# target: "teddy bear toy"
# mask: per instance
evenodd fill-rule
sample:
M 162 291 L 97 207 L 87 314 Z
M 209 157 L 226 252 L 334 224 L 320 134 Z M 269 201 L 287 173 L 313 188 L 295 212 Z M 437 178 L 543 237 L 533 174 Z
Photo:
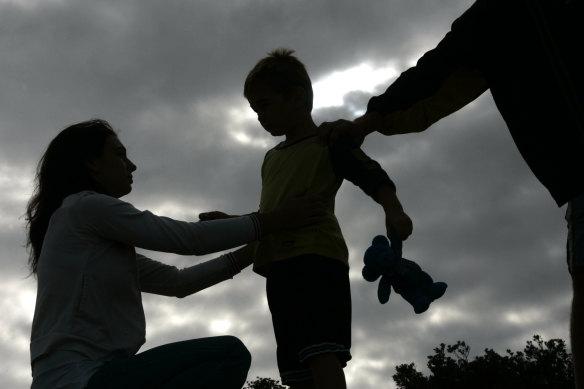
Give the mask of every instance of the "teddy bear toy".
M 378 288 L 378 300 L 384 305 L 389 299 L 392 286 L 396 293 L 400 294 L 406 301 L 412 305 L 416 314 L 422 313 L 428 309 L 431 302 L 441 297 L 445 292 L 447 284 L 443 282 L 436 282 L 414 262 L 402 257 L 402 242 L 397 236 L 394 231 L 391 235 L 391 246 L 385 236 L 379 235 L 374 238 L 371 245 L 366 251 L 364 257 L 365 266 L 362 271 L 363 276 L 367 281 L 374 282 L 381 276 Z

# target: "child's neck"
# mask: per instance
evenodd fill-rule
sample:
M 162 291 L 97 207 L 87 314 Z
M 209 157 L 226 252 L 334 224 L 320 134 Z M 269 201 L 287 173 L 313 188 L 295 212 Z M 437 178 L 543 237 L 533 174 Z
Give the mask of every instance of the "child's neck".
M 306 137 L 310 135 L 316 134 L 317 128 L 318 128 L 310 116 L 308 118 L 301 122 L 296 126 L 292 129 L 287 132 L 285 136 L 285 141 L 281 143 L 284 145 L 289 144 Z

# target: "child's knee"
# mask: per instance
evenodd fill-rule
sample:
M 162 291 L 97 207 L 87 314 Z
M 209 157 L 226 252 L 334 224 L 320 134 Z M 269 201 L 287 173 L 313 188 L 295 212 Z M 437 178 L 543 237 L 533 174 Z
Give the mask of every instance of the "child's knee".
M 324 367 L 342 368 L 341 363 L 336 353 L 330 352 L 332 353 L 326 353 L 314 355 L 307 359 L 306 363 L 310 366 L 311 369 L 317 368 Z

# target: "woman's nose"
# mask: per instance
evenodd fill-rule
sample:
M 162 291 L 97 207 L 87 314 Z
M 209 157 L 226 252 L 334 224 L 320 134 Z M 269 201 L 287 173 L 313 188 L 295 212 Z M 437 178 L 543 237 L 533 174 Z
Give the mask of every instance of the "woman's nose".
M 137 166 L 130 160 L 128 159 L 129 166 L 128 167 L 130 171 L 131 172 L 135 172 L 133 171 L 137 170 Z

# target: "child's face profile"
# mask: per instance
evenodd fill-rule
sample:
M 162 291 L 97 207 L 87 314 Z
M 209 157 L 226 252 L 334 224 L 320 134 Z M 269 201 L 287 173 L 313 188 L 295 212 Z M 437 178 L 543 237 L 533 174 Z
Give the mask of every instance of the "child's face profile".
M 249 104 L 253 111 L 257 114 L 258 120 L 264 129 L 274 136 L 279 136 L 286 135 L 289 129 L 293 127 L 297 119 L 297 113 L 293 101 L 281 93 L 276 91 L 266 83 L 261 81 L 256 81 L 250 88 L 247 94 Z

